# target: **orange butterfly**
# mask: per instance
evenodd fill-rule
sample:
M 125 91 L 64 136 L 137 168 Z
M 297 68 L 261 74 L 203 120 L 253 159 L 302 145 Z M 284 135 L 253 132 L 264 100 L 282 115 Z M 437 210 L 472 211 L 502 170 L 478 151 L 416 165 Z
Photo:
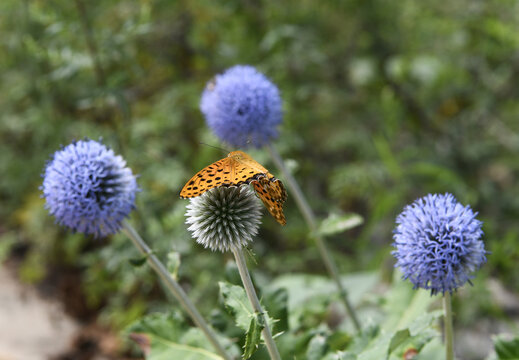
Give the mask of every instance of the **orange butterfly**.
M 227 157 L 217 161 L 201 170 L 190 179 L 183 188 L 180 194 L 180 198 L 190 198 L 202 195 L 206 191 L 216 187 L 225 186 L 239 186 L 243 184 L 252 184 L 256 193 L 270 213 L 281 225 L 285 225 L 286 221 L 284 216 L 282 207 L 287 198 L 287 193 L 281 181 L 277 179 L 265 168 L 245 153 L 241 151 L 235 151 L 229 153 Z

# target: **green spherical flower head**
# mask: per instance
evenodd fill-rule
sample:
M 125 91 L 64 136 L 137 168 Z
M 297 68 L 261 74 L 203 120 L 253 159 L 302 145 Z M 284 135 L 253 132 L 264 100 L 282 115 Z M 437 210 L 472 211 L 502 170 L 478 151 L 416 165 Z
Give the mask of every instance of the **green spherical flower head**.
M 405 279 L 409 279 L 416 288 L 430 289 L 432 295 L 439 293 L 452 292 L 470 280 L 472 273 L 476 270 L 486 261 L 484 245 L 480 238 L 483 234 L 481 227 L 482 223 L 476 219 L 476 215 L 469 206 L 463 206 L 452 195 L 448 194 L 430 194 L 405 207 L 403 211 L 397 218 L 397 226 L 394 232 L 394 241 L 393 246 L 397 249 L 391 253 L 397 258 L 396 266 L 402 270 Z
M 257 233 L 260 223 L 262 206 L 252 190 L 247 185 L 239 187 L 222 187 L 214 188 L 195 198 L 191 198 L 186 213 L 186 223 L 191 225 L 188 229 L 199 244 L 214 251 L 218 250 L 223 252 L 242 247 L 247 245 Z

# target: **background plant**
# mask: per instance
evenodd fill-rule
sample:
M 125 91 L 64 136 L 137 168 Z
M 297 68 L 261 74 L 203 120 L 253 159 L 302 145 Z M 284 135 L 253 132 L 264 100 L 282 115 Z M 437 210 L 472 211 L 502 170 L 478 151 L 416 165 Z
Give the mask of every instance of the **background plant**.
M 519 215 L 518 161 L 517 55 L 519 44 L 517 3 L 508 1 L 438 3 L 433 1 L 326 1 L 243 2 L 183 1 L 21 1 L 5 0 L 0 3 L 1 92 L 0 137 L 0 254 L 24 255 L 18 272 L 24 281 L 39 282 L 57 269 L 74 271 L 82 278 L 86 312 L 119 329 L 150 310 L 166 309 L 152 274 L 145 267 L 135 268 L 126 260 L 136 254 L 123 235 L 100 243 L 59 229 L 45 212 L 38 188 L 43 164 L 58 146 L 83 137 L 104 138 L 140 175 L 137 211 L 131 220 L 162 258 L 173 249 L 182 255 L 179 278 L 202 309 L 211 309 L 217 288 L 214 284 L 222 278 L 222 260 L 194 245 L 183 223 L 185 204 L 176 197 L 181 186 L 195 172 L 223 155 L 199 142 L 216 143 L 206 126 L 198 107 L 202 90 L 210 77 L 235 64 L 254 64 L 278 85 L 283 100 L 284 118 L 276 146 L 290 165 L 317 215 L 355 211 L 364 217 L 365 224 L 346 234 L 336 233 L 328 237 L 341 273 L 368 269 L 380 273 L 383 280 L 392 281 L 391 235 L 395 217 L 406 203 L 429 192 L 451 192 L 463 203 L 470 203 L 482 221 L 488 258 L 462 308 L 454 303 L 458 324 L 469 327 L 481 317 L 507 318 L 509 309 L 500 306 L 486 286 L 485 276 L 497 277 L 505 287 L 517 293 Z M 325 274 L 312 243 L 305 243 L 305 227 L 289 197 L 285 211 L 288 223 L 282 233 L 274 221 L 266 218 L 252 250 L 263 260 L 258 281 L 291 272 Z M 303 308 L 310 329 L 325 320 L 328 308 L 318 301 L 314 308 Z M 265 152 L 250 153 L 260 162 L 272 169 Z

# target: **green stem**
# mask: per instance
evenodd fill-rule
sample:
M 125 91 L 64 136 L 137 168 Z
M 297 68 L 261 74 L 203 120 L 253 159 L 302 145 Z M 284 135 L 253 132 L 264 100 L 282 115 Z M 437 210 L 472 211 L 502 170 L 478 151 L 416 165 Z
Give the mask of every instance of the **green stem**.
M 183 289 L 167 270 L 163 264 L 158 259 L 136 231 L 125 219 L 122 223 L 124 231 L 141 253 L 146 257 L 148 262 L 151 267 L 164 282 L 166 286 L 171 292 L 183 307 L 185 311 L 189 314 L 193 321 L 203 332 L 219 354 L 226 360 L 232 360 L 233 358 L 227 354 L 227 353 L 219 342 L 216 335 L 202 317 L 194 305 L 187 296 Z
M 444 313 L 444 330 L 446 353 L 446 360 L 454 360 L 454 355 L 453 342 L 454 344 L 453 335 L 453 326 L 452 313 L 451 296 L 449 292 L 446 292 L 443 299 L 445 315 Z
M 264 313 L 256 293 L 249 274 L 244 256 L 241 248 L 233 248 L 233 252 L 245 290 L 254 310 L 258 316 L 262 318 L 264 326 L 262 333 L 267 349 L 272 360 L 281 360 L 281 358 L 271 333 L 267 320 L 264 315 Z
M 269 143 L 267 147 L 276 165 L 280 170 L 283 175 L 292 194 L 306 222 L 315 241 L 321 257 L 329 274 L 335 282 L 339 292 L 340 298 L 344 304 L 349 315 L 350 316 L 357 331 L 361 331 L 361 327 L 355 312 L 351 303 L 349 300 L 347 291 L 343 286 L 336 265 L 327 248 L 324 238 L 317 233 L 317 224 L 315 216 L 295 179 L 287 169 L 281 157 L 275 148 Z

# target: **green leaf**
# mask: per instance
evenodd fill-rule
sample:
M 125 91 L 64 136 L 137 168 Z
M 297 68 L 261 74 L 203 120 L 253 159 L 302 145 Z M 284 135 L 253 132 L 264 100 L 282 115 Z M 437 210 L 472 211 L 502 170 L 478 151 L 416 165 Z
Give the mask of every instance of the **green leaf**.
M 246 335 L 244 348 L 243 359 L 247 359 L 251 357 L 253 353 L 257 350 L 261 340 L 261 333 L 264 327 L 264 323 L 260 320 L 262 317 L 255 316 L 251 319 L 249 328 L 247 331 Z
M 410 325 L 408 329 L 401 330 L 396 333 L 391 340 L 391 341 L 388 351 L 388 355 L 392 355 L 391 359 L 399 359 L 403 358 L 404 353 L 410 349 L 413 349 L 420 353 L 424 346 L 436 338 L 439 338 L 440 335 L 435 327 L 437 320 L 443 316 L 443 312 L 439 310 L 423 314 L 415 319 Z
M 392 335 L 384 332 L 381 332 L 380 335 L 371 342 L 368 345 L 358 356 L 358 360 L 374 360 L 387 359 L 387 351 Z
M 438 298 L 431 296 L 429 292 L 424 290 L 414 290 L 411 283 L 400 279 L 401 273 L 395 270 L 393 285 L 390 291 L 386 297 L 387 301 L 384 307 L 388 315 L 381 328 L 391 333 L 395 329 L 404 329 L 414 320 L 426 312 L 433 302 Z
M 235 262 L 233 261 L 228 261 L 225 266 L 224 274 L 225 276 L 225 280 L 230 283 L 236 285 L 242 284 L 241 279 L 238 268 Z
M 333 333 L 328 337 L 327 342 L 331 349 L 336 350 L 343 350 L 353 341 L 352 336 L 345 332 L 341 331 L 337 331 Z
M 314 275 L 302 274 L 281 275 L 268 285 L 267 289 L 285 288 L 288 292 L 289 328 L 298 328 L 304 322 L 311 321 L 308 316 L 308 312 L 319 314 L 326 312 L 326 308 L 331 301 L 338 299 L 337 288 L 335 283 L 327 277 Z M 349 297 L 354 306 L 359 302 L 363 295 L 377 283 L 378 279 L 378 273 L 358 273 L 340 277 L 344 286 L 348 291 Z
M 373 142 L 380 158 L 387 169 L 394 179 L 399 180 L 402 176 L 402 169 L 396 156 L 392 148 L 390 143 L 382 136 L 373 136 Z
M 244 290 L 241 286 L 232 285 L 226 282 L 219 282 L 220 293 L 223 298 L 226 307 L 235 318 L 236 325 L 245 331 L 249 331 L 251 319 L 255 317 L 255 314 Z
M 201 330 L 187 327 L 182 317 L 176 314 L 167 314 L 155 313 L 142 318 L 127 328 L 126 331 L 130 333 L 130 337 L 138 343 L 146 354 L 146 360 L 153 360 L 186 359 L 191 360 L 219 360 L 223 358 L 214 352 L 214 350 Z M 221 343 L 227 348 L 230 353 L 237 354 L 237 349 L 233 347 L 228 339 L 220 337 Z
M 384 307 L 387 317 L 381 323 L 379 332 L 364 329 L 359 337 L 354 338 L 352 345 L 347 348 L 347 354 L 357 355 L 357 360 L 401 359 L 406 350 L 413 348 L 419 352 L 423 347 L 439 335 L 434 326 L 438 318 L 442 316 L 442 311 L 427 312 L 428 308 L 436 298 L 430 296 L 427 291 L 417 291 L 412 289 L 412 285 L 397 278 L 401 274 L 396 274 L 396 279 L 391 289 L 386 296 Z
M 366 349 L 370 343 L 372 343 L 380 334 L 380 329 L 378 325 L 372 324 L 362 328 L 361 332 L 354 338 L 351 345 L 348 349 L 348 352 L 355 354 L 355 355 L 360 353 Z
M 268 309 L 269 316 L 275 319 L 272 330 L 273 334 L 286 331 L 288 330 L 288 291 L 284 288 L 277 288 L 273 289 L 267 289 L 264 293 L 262 301 L 266 309 Z
M 212 352 L 199 347 L 195 347 L 164 339 L 165 338 L 154 336 L 150 336 L 151 340 L 151 348 L 149 353 L 146 357 L 147 360 L 168 360 L 172 359 L 195 360 L 220 360 L 224 358 Z
M 434 338 L 423 347 L 419 354 L 419 360 L 435 360 L 443 358 L 445 355 L 445 347 L 441 340 L 440 335 Z
M 324 296 L 330 299 L 330 294 L 337 293 L 337 288 L 335 283 L 327 277 L 323 276 L 304 274 L 290 274 L 277 277 L 269 286 L 269 288 L 285 288 L 288 292 L 288 307 L 292 309 L 299 306 L 302 306 L 312 298 Z M 378 282 L 378 274 L 373 272 L 365 272 L 341 276 L 341 280 L 348 292 L 350 299 L 354 304 L 369 290 Z
M 519 359 L 519 336 L 512 339 L 506 339 L 502 336 L 497 336 L 493 339 L 494 341 L 494 345 L 495 351 L 498 357 L 498 360 L 506 360 Z
M 436 312 L 422 314 L 410 324 L 408 328 L 388 331 L 382 330 L 377 338 L 370 342 L 358 356 L 358 360 L 397 359 L 401 359 L 403 354 L 407 349 L 411 348 L 415 349 L 419 352 L 429 342 L 439 336 L 437 330 L 433 328 L 435 322 L 442 314 L 441 310 Z
M 172 252 L 168 253 L 167 258 L 167 269 L 174 279 L 177 280 L 178 278 L 178 271 L 180 267 L 181 262 L 180 253 L 172 251 Z
M 306 360 L 320 360 L 326 352 L 328 347 L 326 341 L 326 337 L 321 334 L 316 334 L 310 341 L 307 349 L 306 356 Z
M 407 329 L 400 330 L 395 333 L 391 339 L 388 350 L 388 355 L 392 352 L 400 345 L 411 336 L 410 333 L 409 329 L 405 328 Z
M 342 215 L 335 213 L 331 213 L 327 218 L 322 221 L 317 232 L 320 236 L 326 236 L 336 234 L 350 229 L 360 225 L 363 223 L 363 219 L 360 215 L 352 213 Z
M 334 353 L 329 353 L 320 360 L 357 360 L 357 357 L 353 354 L 339 351 Z
M 145 256 L 143 257 L 133 258 L 129 259 L 129 263 L 133 266 L 135 267 L 139 267 L 143 265 L 147 260 L 147 257 Z

